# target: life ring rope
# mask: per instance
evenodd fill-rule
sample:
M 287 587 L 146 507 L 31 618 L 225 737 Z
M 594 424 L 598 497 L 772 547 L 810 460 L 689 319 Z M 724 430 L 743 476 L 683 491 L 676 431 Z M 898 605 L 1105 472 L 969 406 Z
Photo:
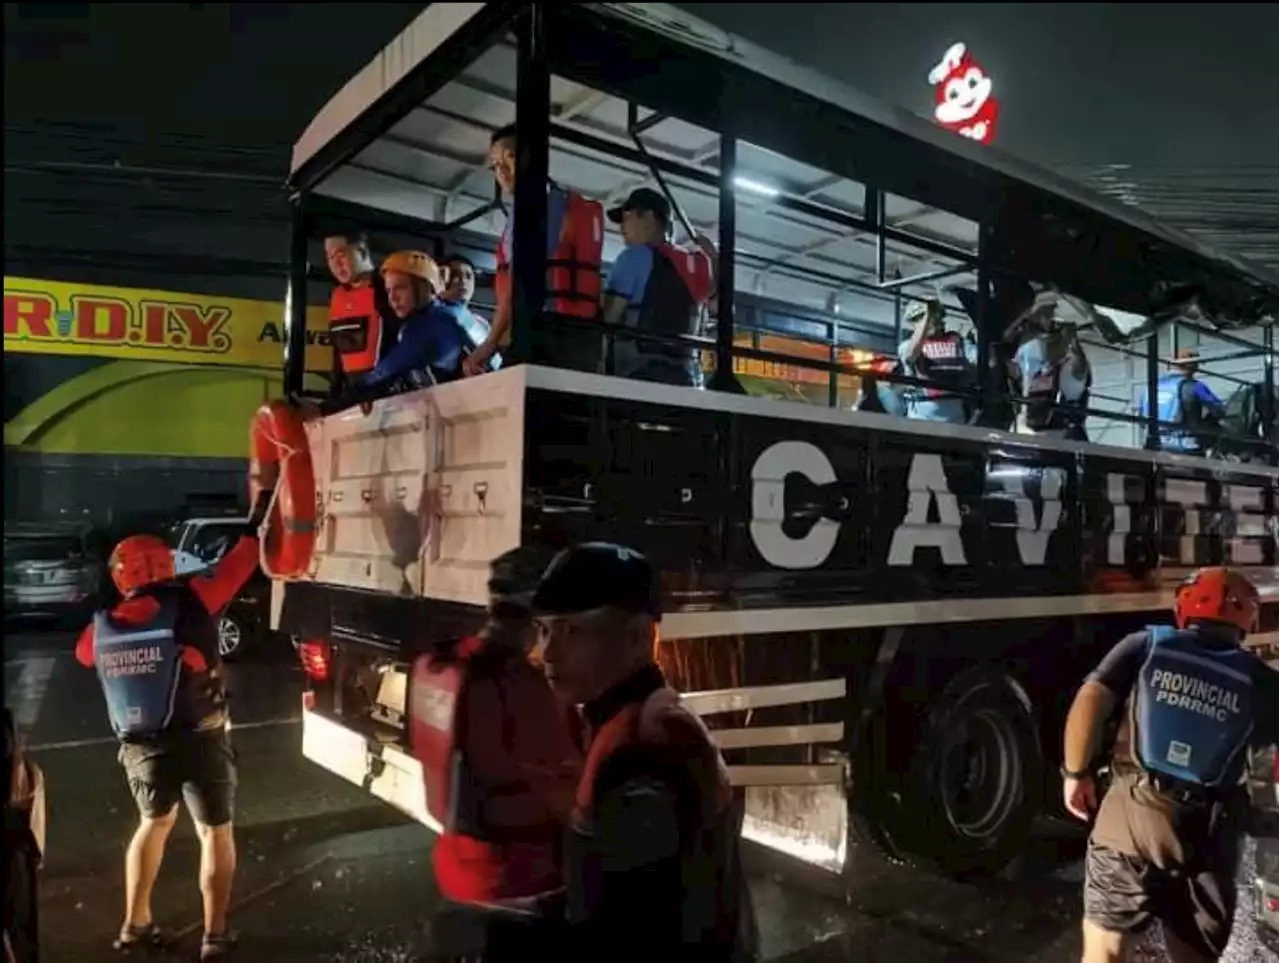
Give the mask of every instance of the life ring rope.
M 272 488 L 264 518 L 258 530 L 259 550 L 259 563 L 264 574 L 273 579 L 286 579 L 297 576 L 297 571 L 285 573 L 278 570 L 271 562 L 271 555 L 268 551 L 268 536 L 281 493 L 289 482 L 289 463 L 297 456 L 309 458 L 309 450 L 305 445 L 301 447 L 282 438 L 276 419 L 284 414 L 293 415 L 293 411 L 281 410 L 280 406 L 270 403 L 261 407 L 255 416 L 252 433 L 276 450 L 277 458 L 267 462 L 277 464 L 276 481 Z M 283 527 L 282 538 L 287 538 L 291 535 L 289 520 L 282 518 Z M 314 539 L 315 519 L 310 524 L 310 533 Z M 310 492 L 309 504 L 314 505 L 314 492 Z M 255 445 L 254 459 L 259 462 Z M 297 537 L 302 533 L 294 531 L 292 536 Z

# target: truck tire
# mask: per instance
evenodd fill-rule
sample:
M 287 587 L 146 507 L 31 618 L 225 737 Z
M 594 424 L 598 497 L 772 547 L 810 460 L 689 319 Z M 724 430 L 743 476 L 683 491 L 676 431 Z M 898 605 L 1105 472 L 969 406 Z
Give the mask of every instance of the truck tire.
M 917 861 L 951 876 L 988 875 L 1000 872 L 1022 847 L 1039 806 L 1044 763 L 1037 722 L 1028 696 L 1019 684 L 1002 672 L 984 666 L 963 671 L 930 703 L 907 772 L 901 812 L 894 844 L 910 850 Z
M 895 831 L 901 824 L 902 775 L 886 762 L 893 756 L 887 741 L 889 721 L 884 713 L 877 713 L 867 723 L 852 754 L 852 774 L 849 797 L 850 853 L 859 847 L 867 847 L 879 858 L 893 866 L 908 866 L 913 864 L 912 854 L 900 841 Z

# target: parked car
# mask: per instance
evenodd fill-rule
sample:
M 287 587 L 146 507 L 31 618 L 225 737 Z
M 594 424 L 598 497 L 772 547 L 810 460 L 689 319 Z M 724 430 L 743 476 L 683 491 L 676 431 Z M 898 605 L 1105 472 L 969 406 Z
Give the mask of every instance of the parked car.
M 243 532 L 247 519 L 242 516 L 194 517 L 180 521 L 172 527 L 170 537 L 174 555 L 175 573 L 182 577 L 210 570 L 237 541 Z M 219 647 L 224 660 L 233 661 L 269 639 L 270 582 L 258 571 L 218 617 Z
M 83 614 L 93 607 L 101 584 L 103 562 L 91 544 L 91 529 L 82 523 L 7 523 L 4 530 L 4 591 L 6 616 L 28 616 L 57 617 Z

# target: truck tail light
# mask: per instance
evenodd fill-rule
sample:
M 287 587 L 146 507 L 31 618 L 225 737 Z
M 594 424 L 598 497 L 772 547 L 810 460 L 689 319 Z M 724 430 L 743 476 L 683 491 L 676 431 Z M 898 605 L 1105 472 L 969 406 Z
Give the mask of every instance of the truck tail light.
M 320 640 L 303 640 L 298 647 L 298 652 L 304 673 L 312 680 L 318 682 L 327 681 L 330 677 L 332 662 L 332 651 L 330 646 L 327 642 Z

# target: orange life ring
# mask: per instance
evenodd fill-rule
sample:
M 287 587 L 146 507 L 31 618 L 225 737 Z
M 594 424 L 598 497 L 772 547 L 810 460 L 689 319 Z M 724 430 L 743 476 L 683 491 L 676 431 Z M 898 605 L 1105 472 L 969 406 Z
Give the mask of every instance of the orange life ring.
M 251 424 L 250 496 L 255 503 L 259 491 L 276 488 L 262 549 L 264 568 L 270 577 L 295 578 L 305 574 L 314 553 L 317 523 L 316 486 L 313 465 L 304 425 L 299 413 L 282 401 L 272 401 L 260 406 Z

